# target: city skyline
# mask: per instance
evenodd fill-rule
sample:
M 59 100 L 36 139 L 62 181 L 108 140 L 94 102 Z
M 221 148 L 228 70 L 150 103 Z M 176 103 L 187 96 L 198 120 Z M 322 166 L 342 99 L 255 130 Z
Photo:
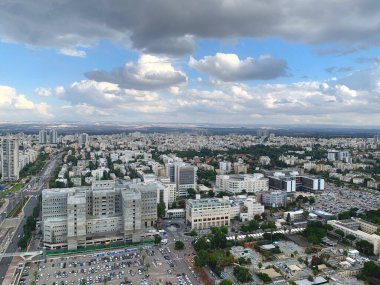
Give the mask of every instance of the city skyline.
M 303 125 L 379 126 L 380 116 L 377 111 L 380 106 L 379 79 L 380 74 L 378 4 L 372 1 L 321 2 L 317 4 L 310 1 L 268 1 L 264 3 L 255 1 L 158 1 L 154 3 L 147 1 L 132 2 L 128 1 L 97 2 L 83 1 L 79 4 L 75 1 L 40 1 L 40 5 L 33 5 L 26 1 L 19 0 L 0 3 L 0 121 L 11 123 L 33 121 L 48 123 L 55 122 L 148 122 L 241 125 Z

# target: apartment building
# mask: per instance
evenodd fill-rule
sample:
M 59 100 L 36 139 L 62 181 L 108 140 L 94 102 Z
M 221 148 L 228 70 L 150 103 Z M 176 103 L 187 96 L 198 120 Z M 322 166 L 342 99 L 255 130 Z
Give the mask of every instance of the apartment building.
M 234 194 L 243 192 L 244 189 L 247 193 L 251 193 L 261 191 L 267 191 L 269 188 L 269 179 L 264 177 L 264 175 L 259 173 L 253 174 L 246 174 L 224 175 L 216 175 L 216 191 L 222 191 L 232 193 Z
M 220 199 L 213 198 L 211 199 L 191 199 L 187 200 L 186 205 L 186 221 L 187 225 L 191 226 L 191 229 L 197 230 L 201 230 L 208 229 L 211 227 L 230 226 L 230 202 Z
M 63 248 L 74 249 L 82 247 L 116 241 L 140 241 L 146 230 L 153 227 L 157 219 L 157 206 L 158 196 L 160 192 L 158 184 L 131 183 L 109 180 L 104 181 L 94 181 L 91 186 L 57 189 L 45 189 L 42 193 L 42 216 L 44 240 L 44 244 L 48 249 Z
M 2 138 L 1 145 L 2 170 L 2 181 L 7 181 L 18 180 L 19 178 L 19 139 L 11 137 Z

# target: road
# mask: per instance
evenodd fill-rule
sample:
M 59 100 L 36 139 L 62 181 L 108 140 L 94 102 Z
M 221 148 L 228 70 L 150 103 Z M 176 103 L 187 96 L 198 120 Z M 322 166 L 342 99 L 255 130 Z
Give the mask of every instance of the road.
M 49 177 L 54 170 L 61 156 L 62 155 L 58 154 L 51 159 L 43 168 L 40 173 L 33 177 L 25 186 L 20 192 L 15 194 L 15 200 L 13 204 L 14 205 L 20 200 L 22 196 L 29 196 L 30 198 L 24 208 L 24 217 L 22 221 L 19 225 L 14 234 L 11 242 L 5 252 L 6 253 L 12 253 L 18 251 L 18 237 L 23 235 L 23 226 L 25 225 L 27 217 L 32 215 L 33 209 L 37 206 L 38 202 L 38 197 L 41 193 L 45 186 L 48 181 L 47 177 Z M 1 259 L 0 266 L 0 282 L 2 285 L 6 273 L 13 258 L 11 257 L 6 257 Z M 36 191 L 28 191 L 30 184 L 30 189 L 32 189 L 32 184 L 41 179 L 46 182 L 39 184 Z M 6 212 L 8 212 L 12 209 L 11 203 L 7 208 Z
M 170 250 L 170 255 L 176 265 L 175 271 L 180 274 L 185 273 L 190 279 L 192 284 L 197 284 L 195 285 L 201 284 L 194 276 L 184 258 L 184 257 L 189 255 L 193 256 L 194 251 L 191 243 L 194 238 L 189 236 L 184 235 L 185 230 L 184 219 L 173 219 L 171 220 L 164 220 L 163 225 L 167 230 L 167 234 L 168 242 L 167 246 Z M 179 251 L 174 249 L 175 243 L 177 240 L 183 241 L 185 245 L 184 249 Z M 169 225 L 175 224 L 180 227 L 175 230 Z

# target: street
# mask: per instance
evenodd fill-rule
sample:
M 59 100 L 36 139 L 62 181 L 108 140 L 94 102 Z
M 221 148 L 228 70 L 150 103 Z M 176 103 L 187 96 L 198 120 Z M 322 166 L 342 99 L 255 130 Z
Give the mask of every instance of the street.
M 40 173 L 31 179 L 20 192 L 13 194 L 16 198 L 15 197 L 15 202 L 9 204 L 5 212 L 1 214 L 2 219 L 4 219 L 7 213 L 11 211 L 14 205 L 15 205 L 20 201 L 22 196 L 29 196 L 30 198 L 24 207 L 24 217 L 23 219 L 15 231 L 11 241 L 8 247 L 5 251 L 5 253 L 12 253 L 18 251 L 18 237 L 23 235 L 23 226 L 25 225 L 27 217 L 32 215 L 33 209 L 37 206 L 38 202 L 38 197 L 41 193 L 44 188 L 45 183 L 40 184 L 36 191 L 26 191 L 29 189 L 29 185 L 33 184 L 37 178 L 42 179 L 50 176 L 52 171 L 54 170 L 59 159 L 61 155 L 55 155 L 43 168 Z M 12 257 L 5 257 L 0 260 L 0 280 L 2 284 L 6 273 L 12 260 Z

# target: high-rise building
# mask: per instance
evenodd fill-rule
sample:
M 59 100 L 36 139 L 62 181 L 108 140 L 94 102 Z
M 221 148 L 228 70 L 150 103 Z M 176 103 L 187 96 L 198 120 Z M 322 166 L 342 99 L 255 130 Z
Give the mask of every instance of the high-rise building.
M 53 129 L 51 130 L 40 130 L 39 133 L 39 143 L 42 144 L 57 144 L 57 131 Z
M 89 143 L 89 135 L 87 133 L 83 133 L 79 135 L 79 141 L 80 145 L 88 145 Z
M 42 216 L 44 240 L 44 245 L 49 249 L 60 248 L 76 249 L 76 248 L 116 241 L 139 241 L 145 237 L 145 230 L 153 227 L 157 219 L 157 196 L 159 191 L 157 183 L 144 184 L 140 183 L 121 183 L 111 180 L 94 181 L 92 186 L 56 189 L 45 189 L 42 193 Z
M 17 138 L 7 137 L 9 138 L 3 138 L 1 142 L 2 156 L 2 181 L 10 181 L 19 179 L 19 142 Z
M 260 137 L 268 137 L 269 135 L 269 129 L 261 128 L 260 127 L 257 131 L 257 136 Z
M 48 134 L 46 130 L 40 130 L 39 133 L 39 143 L 42 144 L 47 144 L 48 142 Z
M 187 189 L 191 188 L 193 189 L 197 189 L 197 167 L 181 162 L 176 162 L 172 163 L 169 163 L 166 165 L 167 171 L 166 170 L 167 175 L 170 180 L 170 182 L 174 182 L 176 184 L 177 196 L 187 196 Z
M 58 140 L 57 142 L 57 131 L 53 129 L 49 131 L 48 142 L 51 144 L 57 144 Z

